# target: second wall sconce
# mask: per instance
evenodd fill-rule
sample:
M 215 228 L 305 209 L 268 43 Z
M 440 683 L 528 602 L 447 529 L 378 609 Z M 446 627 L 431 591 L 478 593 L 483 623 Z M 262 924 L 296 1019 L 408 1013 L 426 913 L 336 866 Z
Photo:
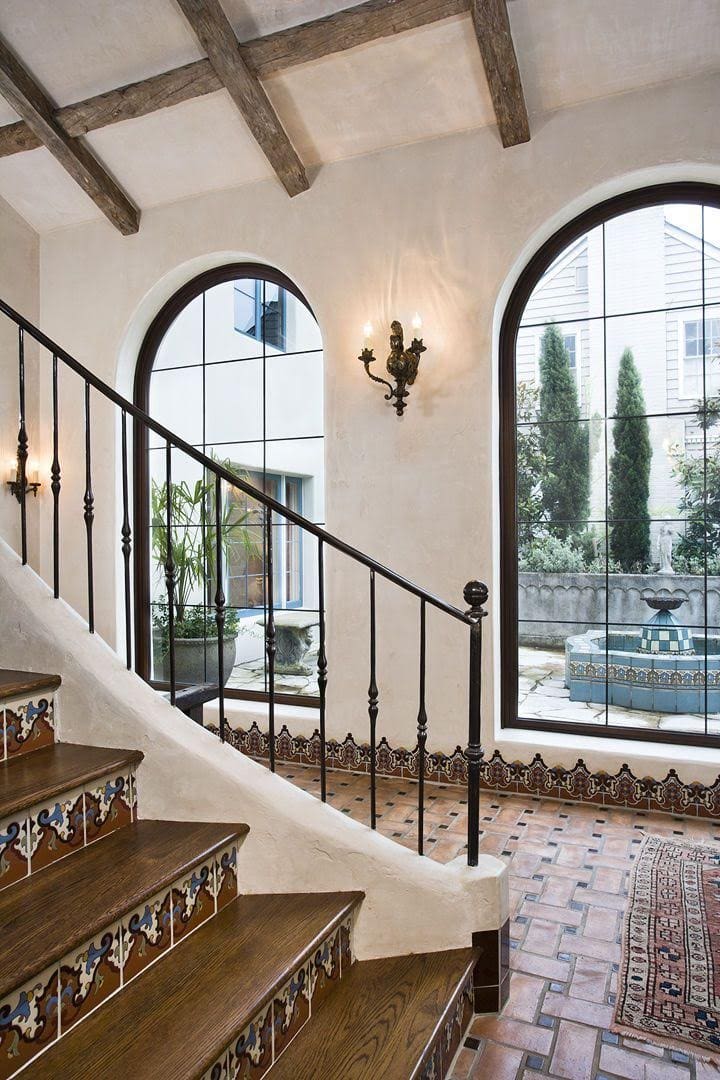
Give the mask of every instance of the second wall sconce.
M 365 344 L 359 357 L 370 379 L 387 387 L 388 391 L 385 395 L 385 400 L 392 402 L 397 415 L 402 416 L 406 407 L 406 399 L 410 396 L 407 387 L 414 384 L 418 371 L 420 356 L 426 350 L 422 338 L 416 337 L 422 326 L 420 318 L 417 314 L 412 321 L 414 335 L 411 345 L 406 349 L 404 345 L 404 336 L 402 324 L 396 320 L 391 323 L 390 334 L 390 351 L 386 365 L 388 374 L 394 379 L 395 385 L 371 372 L 370 365 L 376 358 L 368 343 L 373 331 L 371 324 L 366 324 L 364 330 Z
M 22 488 L 21 475 L 22 471 L 20 459 L 18 459 L 9 463 L 7 484 L 12 495 L 14 495 L 18 502 L 22 502 Z M 39 480 L 39 472 L 37 464 L 34 463 L 30 468 L 26 468 L 25 479 L 25 493 L 32 493 L 36 498 L 38 489 L 42 486 Z

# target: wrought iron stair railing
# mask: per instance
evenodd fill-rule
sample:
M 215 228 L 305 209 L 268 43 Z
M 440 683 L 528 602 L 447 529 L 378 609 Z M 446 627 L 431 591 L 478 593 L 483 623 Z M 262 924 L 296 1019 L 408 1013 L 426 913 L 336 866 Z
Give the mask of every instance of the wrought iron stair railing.
M 172 498 L 172 450 L 183 452 L 215 478 L 215 619 L 217 630 L 219 733 L 224 742 L 226 733 L 224 690 L 223 643 L 226 601 L 223 589 L 221 508 L 223 483 L 244 493 L 264 508 L 263 523 L 265 567 L 268 594 L 265 627 L 268 685 L 268 717 L 270 768 L 275 770 L 275 681 L 276 633 L 273 592 L 273 514 L 290 522 L 317 539 L 319 642 L 317 665 L 319 709 L 321 799 L 327 798 L 326 707 L 328 677 L 325 601 L 325 547 L 331 548 L 369 570 L 369 608 L 370 618 L 368 710 L 370 741 L 370 827 L 377 828 L 377 725 L 380 701 L 377 680 L 376 577 L 380 577 L 419 599 L 419 702 L 416 733 L 418 756 L 418 853 L 424 854 L 424 793 L 428 718 L 426 708 L 426 615 L 428 605 L 469 628 L 468 733 L 466 749 L 468 822 L 467 861 L 472 866 L 478 865 L 479 837 L 480 768 L 482 763 L 481 724 L 482 625 L 489 591 L 481 581 L 471 581 L 464 587 L 465 611 L 444 601 L 263 492 L 159 423 L 112 388 L 0 298 L 0 311 L 17 326 L 19 423 L 17 459 L 22 563 L 28 561 L 27 498 L 26 486 L 29 439 L 27 428 L 25 337 L 29 336 L 52 357 L 52 461 L 50 472 L 53 507 L 53 593 L 60 597 L 60 502 L 62 487 L 58 382 L 59 365 L 77 375 L 83 384 L 85 481 L 82 510 L 86 532 L 87 618 L 90 633 L 95 632 L 94 499 L 93 484 L 91 390 L 96 392 L 119 409 L 122 516 L 120 547 L 122 553 L 126 664 L 130 670 L 134 653 L 131 577 L 132 533 L 128 449 L 128 418 L 155 434 L 165 446 L 165 527 L 168 539 L 173 536 Z M 167 543 L 164 569 L 167 597 L 170 700 L 175 703 L 176 687 L 174 600 L 176 583 L 172 543 Z

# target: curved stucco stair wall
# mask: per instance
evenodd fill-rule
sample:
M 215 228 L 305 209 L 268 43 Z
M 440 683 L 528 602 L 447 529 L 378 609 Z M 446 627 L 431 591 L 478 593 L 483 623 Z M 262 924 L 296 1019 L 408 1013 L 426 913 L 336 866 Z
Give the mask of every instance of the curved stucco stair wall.
M 246 822 L 251 828 L 242 850 L 241 891 L 251 893 L 309 891 L 364 890 L 366 897 L 358 916 L 355 949 L 360 960 L 413 952 L 468 947 L 473 932 L 502 927 L 508 914 L 507 872 L 501 861 L 481 854 L 478 868 L 468 868 L 460 858 L 445 866 L 422 858 L 321 803 L 219 740 L 183 715 L 123 665 L 118 656 L 97 636 L 90 635 L 82 618 L 62 600 L 54 600 L 48 586 L 0 540 L 0 629 L 3 664 L 61 672 L 63 692 L 58 721 L 59 740 L 94 745 L 135 747 L 146 755 L 138 774 L 140 814 L 148 818 Z

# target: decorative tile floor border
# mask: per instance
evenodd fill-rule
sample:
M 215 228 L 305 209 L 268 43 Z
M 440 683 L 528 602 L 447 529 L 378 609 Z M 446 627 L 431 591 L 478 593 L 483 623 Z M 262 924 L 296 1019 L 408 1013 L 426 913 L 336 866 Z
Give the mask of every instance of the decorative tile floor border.
M 238 895 L 237 852 L 238 843 L 234 841 L 192 868 L 158 893 L 124 914 L 120 920 L 108 926 L 0 1002 L 0 1080 L 6 1080 L 111 997 L 130 981 L 224 907 Z
M 136 789 L 133 769 L 119 774 L 108 774 L 81 787 L 71 789 L 6 819 L 0 821 L 0 889 L 7 887 L 83 847 L 136 820 Z
M 234 1076 L 251 1077 L 258 1080 L 269 1072 L 282 1053 L 309 1020 L 313 1010 L 340 979 L 353 962 L 352 943 L 352 916 L 348 916 L 334 928 L 318 949 L 311 951 L 291 977 L 262 1007 L 252 1020 L 224 1051 L 203 1076 L 203 1080 L 223 1080 Z
M 521 761 L 506 762 L 498 750 L 481 763 L 481 785 L 485 790 L 510 792 L 561 800 L 573 800 L 600 805 L 624 807 L 720 819 L 720 776 L 709 786 L 681 781 L 675 769 L 670 769 L 663 780 L 650 777 L 638 778 L 626 763 L 614 775 L 603 771 L 590 772 L 581 758 L 569 769 L 562 766 L 548 766 L 538 752 L 529 764 Z M 320 737 L 317 731 L 310 737 L 292 735 L 285 724 L 275 738 L 276 761 L 318 767 L 320 762 Z M 349 733 L 344 741 L 326 740 L 327 764 L 328 769 L 361 773 L 370 772 L 370 748 L 368 744 L 357 743 Z M 376 747 L 376 771 L 378 775 L 418 780 L 419 749 L 392 748 L 384 737 Z M 425 752 L 425 781 L 431 783 L 467 785 L 467 765 L 463 750 L 458 746 L 452 755 Z M 225 739 L 237 749 L 258 760 L 267 761 L 269 757 L 269 736 L 254 722 L 249 729 L 229 729 Z M 218 728 L 209 725 L 208 729 L 218 735 Z
M 5 701 L 0 704 L 0 761 L 12 760 L 20 754 L 25 753 L 51 745 L 54 741 L 54 718 L 55 706 L 54 693 L 20 697 L 12 701 Z

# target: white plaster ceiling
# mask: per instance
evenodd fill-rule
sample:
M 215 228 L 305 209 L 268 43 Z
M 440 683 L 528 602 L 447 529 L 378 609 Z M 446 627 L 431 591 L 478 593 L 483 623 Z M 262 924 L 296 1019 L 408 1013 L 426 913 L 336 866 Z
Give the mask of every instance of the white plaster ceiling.
M 279 73 L 264 83 L 293 142 L 307 165 L 316 165 L 449 133 L 494 124 L 494 116 L 470 17 L 461 16 Z M 532 116 L 589 100 L 720 69 L 720 2 L 707 0 L 509 0 L 510 19 L 532 126 Z M 5 0 L 0 7 L 0 33 L 59 106 L 198 59 L 202 52 L 173 0 Z M 94 132 L 87 139 L 141 209 L 273 175 L 226 93 L 222 91 L 151 115 Z M 0 159 L 0 195 L 41 232 L 102 216 L 44 149 Z M 222 0 L 240 40 L 328 14 L 349 5 L 350 0 Z M 0 124 L 16 119 L 12 110 L 0 99 Z

